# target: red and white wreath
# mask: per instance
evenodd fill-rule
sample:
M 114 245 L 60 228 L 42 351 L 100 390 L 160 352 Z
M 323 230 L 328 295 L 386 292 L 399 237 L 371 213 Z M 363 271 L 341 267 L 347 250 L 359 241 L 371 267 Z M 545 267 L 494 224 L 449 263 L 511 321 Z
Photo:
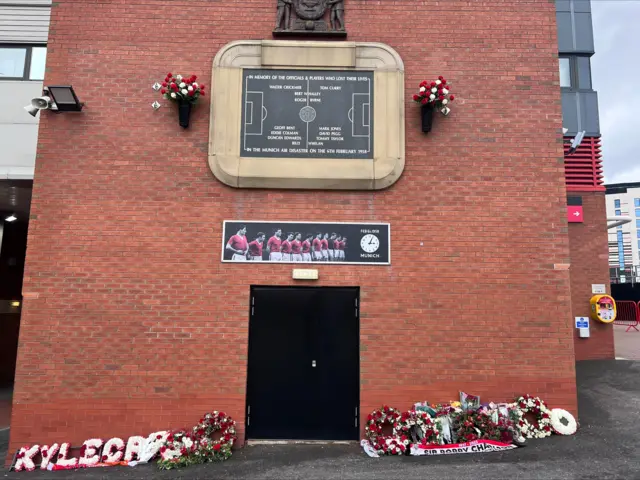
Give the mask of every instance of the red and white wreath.
M 515 407 L 514 412 L 518 418 L 517 423 L 519 429 L 523 436 L 527 438 L 544 438 L 551 435 L 552 431 L 550 415 L 550 411 L 545 402 L 538 397 L 534 397 L 529 395 L 525 395 L 518 398 L 515 402 Z M 528 416 L 536 417 L 533 421 L 529 420 Z
M 382 408 L 374 410 L 371 414 L 368 415 L 365 427 L 365 434 L 375 447 L 377 437 L 382 435 L 383 426 L 385 423 L 390 425 L 393 427 L 400 418 L 400 414 L 397 409 L 385 405 Z
M 397 436 L 406 436 L 410 438 L 418 437 L 414 441 L 420 441 L 424 439 L 427 444 L 435 444 L 442 443 L 442 433 L 439 425 L 429 414 L 423 411 L 410 410 L 401 414 L 400 418 L 394 423 L 393 434 Z
M 376 439 L 371 441 L 374 448 L 379 455 L 404 455 L 409 448 L 410 442 L 409 438 L 405 435 L 399 436 L 377 436 Z
M 203 416 L 198 424 L 193 427 L 193 433 L 196 439 L 202 444 L 208 445 L 212 447 L 216 445 L 231 448 L 237 439 L 236 428 L 236 423 L 231 417 L 227 416 L 224 412 L 214 411 Z M 213 435 L 217 432 L 220 432 L 220 438 L 216 440 Z
M 401 416 L 398 410 L 394 408 L 385 405 L 382 408 L 374 410 L 367 418 L 365 426 L 365 434 L 371 444 L 378 454 L 389 455 L 403 455 L 407 450 L 410 443 L 409 439 L 406 435 L 398 436 L 394 433 L 393 435 L 383 435 L 383 425 L 388 424 L 393 428 L 398 420 L 400 420 Z

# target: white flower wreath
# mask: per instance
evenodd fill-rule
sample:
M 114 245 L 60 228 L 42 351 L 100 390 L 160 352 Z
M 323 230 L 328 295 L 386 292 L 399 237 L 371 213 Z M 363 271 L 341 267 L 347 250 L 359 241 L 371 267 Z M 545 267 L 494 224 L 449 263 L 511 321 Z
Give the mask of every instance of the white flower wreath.
M 550 416 L 550 411 L 546 404 L 538 397 L 534 397 L 529 395 L 525 395 L 518 398 L 515 402 L 515 412 L 519 419 L 517 424 L 520 431 L 525 438 L 544 438 L 553 434 L 552 430 Z M 526 416 L 529 413 L 535 415 L 535 420 L 532 424 Z
M 557 408 L 551 410 L 550 417 L 551 425 L 553 429 L 557 434 L 562 435 L 571 435 L 575 434 L 577 427 L 577 423 L 575 419 L 572 414 L 565 410 Z

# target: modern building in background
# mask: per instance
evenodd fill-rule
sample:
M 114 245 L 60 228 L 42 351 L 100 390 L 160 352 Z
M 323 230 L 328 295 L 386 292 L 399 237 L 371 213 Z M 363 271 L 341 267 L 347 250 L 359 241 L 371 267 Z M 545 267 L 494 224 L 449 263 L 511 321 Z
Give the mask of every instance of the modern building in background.
M 563 124 L 565 130 L 565 154 L 564 158 L 570 252 L 571 290 L 572 307 L 574 316 L 586 315 L 585 300 L 591 293 L 593 284 L 608 284 L 607 241 L 607 226 L 602 164 L 597 92 L 592 87 L 590 58 L 595 54 L 594 35 L 592 23 L 591 4 L 589 0 L 556 0 L 556 12 Z M 594 323 L 590 335 L 596 342 L 586 342 L 575 333 L 576 359 L 604 358 L 613 354 L 614 348 L 612 330 Z M 584 132 L 584 139 L 574 153 L 570 153 L 570 143 L 579 132 Z
M 30 115 L 22 108 L 29 104 L 32 98 L 41 96 L 42 92 L 47 50 L 47 43 L 50 15 L 50 0 L 0 0 L 0 180 L 33 180 L 35 164 L 39 118 Z M 5 204 L 1 208 L 8 208 Z
M 22 296 L 21 293 L 32 187 L 36 157 L 39 116 L 35 118 L 27 113 L 23 107 L 30 104 L 32 98 L 41 96 L 45 71 L 51 0 L 0 0 L 0 388 L 10 387 L 13 383 Z M 0 429 L 4 420 L 0 419 Z
M 457 16 L 455 31 L 415 23 L 416 6 L 346 2 L 349 40 L 336 54 L 281 54 L 295 44 L 271 42 L 276 1 L 260 0 L 251 4 L 257 22 L 239 27 L 237 20 L 247 4 L 238 0 L 185 12 L 190 22 L 168 21 L 173 6 L 128 4 L 127 10 L 89 1 L 54 3 L 47 84 L 71 84 L 87 105 L 81 114 L 42 112 L 40 140 L 36 140 L 37 122 L 22 108 L 42 91 L 42 83 L 32 78 L 33 63 L 47 43 L 46 31 L 28 42 L 34 19 L 49 15 L 42 1 L 7 3 L 2 11 L 17 11 L 16 39 L 3 42 L 8 73 L 18 76 L 0 80 L 0 88 L 26 88 L 20 99 L 6 98 L 14 160 L 7 160 L 7 175 L 32 175 L 37 142 L 39 159 L 24 290 L 27 307 L 16 376 L 10 452 L 24 443 L 67 440 L 77 444 L 90 436 L 124 435 L 190 423 L 207 409 L 223 408 L 238 420 L 241 439 L 248 423 L 247 370 L 269 360 L 248 347 L 255 286 L 274 288 L 283 300 L 258 310 L 266 322 L 304 308 L 289 264 L 219 262 L 223 220 L 361 222 L 389 223 L 391 266 L 318 265 L 319 276 L 313 285 L 330 297 L 336 286 L 351 289 L 358 297 L 338 326 L 356 325 L 356 341 L 346 358 L 360 380 L 350 383 L 354 405 L 340 405 L 355 440 L 369 410 L 389 401 L 402 408 L 418 400 L 447 401 L 464 388 L 489 400 L 507 400 L 515 394 L 533 390 L 557 406 L 576 411 L 574 360 L 614 357 L 611 326 L 592 323 L 590 339 L 577 338 L 572 317 L 588 315 L 592 284 L 608 283 L 606 213 L 601 163 L 597 95 L 591 86 L 590 61 L 594 48 L 589 0 L 557 0 L 555 15 L 549 3 L 495 2 L 508 13 L 496 21 L 494 13 L 474 4 Z M 237 93 L 238 85 L 225 85 L 234 61 L 270 68 L 355 68 L 350 62 L 360 54 L 372 71 L 384 61 L 403 74 L 404 84 L 384 79 L 375 94 L 397 88 L 372 108 L 387 108 L 404 88 L 402 108 L 389 109 L 389 119 L 402 112 L 402 176 L 384 191 L 289 190 L 274 180 L 271 191 L 228 187 L 207 165 L 212 121 L 232 123 L 233 108 L 216 119 L 207 98 L 194 111 L 189 129 L 180 131 L 172 104 L 153 111 L 150 104 L 160 96 L 150 86 L 170 71 L 196 75 L 214 91 Z M 457 95 L 450 117 L 438 117 L 429 136 L 420 133 L 419 108 L 409 100 L 420 81 L 442 74 L 448 77 Z M 448 35 L 452 43 L 435 44 L 429 62 L 410 43 L 429 36 Z M 291 388 L 306 408 L 318 399 L 289 379 L 278 390 L 288 402 Z M 586 137 L 575 153 L 563 155 L 557 143 L 563 125 L 567 141 L 583 130 Z M 518 38 L 509 51 L 482 43 L 489 31 L 508 39 L 517 30 Z M 130 71 L 137 90 L 104 88 L 119 71 Z M 388 338 L 422 338 L 429 346 L 429 376 L 417 361 L 425 356 L 422 341 L 409 341 L 399 349 Z M 491 76 L 503 78 L 501 89 L 510 92 L 510 109 L 502 108 L 503 96 L 484 89 Z M 20 205 L 20 196 L 9 190 L 7 216 Z M 94 403 L 115 415 L 107 425 L 95 412 Z M 508 310 L 487 302 L 487 292 L 504 300 Z M 252 423 L 259 425 L 260 399 L 254 399 Z M 474 352 L 473 366 L 458 365 L 468 350 Z M 232 42 L 244 42 L 235 55 L 224 56 Z M 380 138 L 398 127 L 390 122 L 375 134 Z M 468 201 L 463 209 L 454 200 L 463 188 Z M 366 57 L 372 43 L 388 49 Z M 210 75 L 216 58 L 220 60 L 218 81 Z M 39 374 L 43 360 L 52 366 L 47 377 Z M 449 218 L 467 218 L 453 232 Z M 299 159 L 296 168 L 322 159 Z M 258 54 L 255 39 L 268 39 Z M 167 52 L 166 39 L 172 36 L 175 49 Z M 363 244 L 350 237 L 352 253 Z M 190 360 L 176 362 L 170 351 Z M 427 336 L 446 330 L 444 339 Z M 351 21 L 364 13 L 368 22 Z M 392 358 L 379 352 L 393 347 Z M 551 40 L 557 25 L 558 46 Z
M 630 222 L 609 230 L 609 263 L 611 275 L 611 282 L 616 284 L 640 282 L 640 274 L 638 270 L 640 266 L 640 182 L 634 183 L 625 183 L 606 185 L 606 194 L 607 217 L 611 218 L 623 216 L 632 218 Z

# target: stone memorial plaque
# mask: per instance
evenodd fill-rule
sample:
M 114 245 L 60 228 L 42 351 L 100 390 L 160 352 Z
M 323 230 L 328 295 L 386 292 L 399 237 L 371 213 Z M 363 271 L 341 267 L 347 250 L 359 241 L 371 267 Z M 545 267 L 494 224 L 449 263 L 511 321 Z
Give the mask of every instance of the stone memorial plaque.
M 373 159 L 373 72 L 364 71 L 290 70 L 243 69 L 243 91 L 240 157 Z

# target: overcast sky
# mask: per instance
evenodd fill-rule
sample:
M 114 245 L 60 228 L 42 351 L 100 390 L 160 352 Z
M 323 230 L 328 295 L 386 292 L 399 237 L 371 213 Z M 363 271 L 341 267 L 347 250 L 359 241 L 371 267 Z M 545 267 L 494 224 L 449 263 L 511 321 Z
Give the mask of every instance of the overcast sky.
M 640 0 L 591 0 L 596 53 L 592 58 L 592 73 L 594 88 L 598 93 L 605 179 L 606 183 L 640 182 L 640 155 L 636 144 L 640 142 Z

